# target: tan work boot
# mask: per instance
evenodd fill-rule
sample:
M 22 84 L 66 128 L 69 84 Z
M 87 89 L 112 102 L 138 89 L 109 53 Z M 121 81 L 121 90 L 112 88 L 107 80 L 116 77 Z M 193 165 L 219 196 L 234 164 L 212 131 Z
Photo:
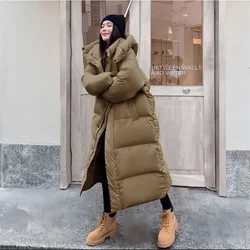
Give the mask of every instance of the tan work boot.
M 178 230 L 178 223 L 176 218 L 173 212 L 172 212 L 170 208 L 169 210 L 163 211 L 161 218 L 162 219 L 161 224 L 161 229 L 158 236 L 157 246 L 160 248 L 167 248 L 171 246 L 174 243 L 175 239 L 175 234 Z
M 87 236 L 86 243 L 91 246 L 94 246 L 100 244 L 104 242 L 106 238 L 111 238 L 117 236 L 118 232 L 117 225 L 116 221 L 115 216 L 111 217 L 107 213 L 103 213 L 99 223 L 98 224 L 97 228 L 93 231 Z

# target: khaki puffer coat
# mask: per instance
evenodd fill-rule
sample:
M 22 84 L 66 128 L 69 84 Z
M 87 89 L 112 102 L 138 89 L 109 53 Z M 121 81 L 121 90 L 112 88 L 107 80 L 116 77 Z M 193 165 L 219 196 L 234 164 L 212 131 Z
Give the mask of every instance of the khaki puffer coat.
M 92 138 L 86 165 L 82 181 L 81 193 L 89 189 L 98 182 L 102 181 L 102 172 L 101 168 L 106 167 L 107 176 L 110 198 L 111 212 L 115 212 L 119 210 L 153 201 L 164 197 L 168 191 L 172 183 L 169 171 L 163 159 L 163 154 L 159 140 L 159 125 L 155 113 L 155 105 L 154 98 L 149 91 L 149 82 L 139 66 L 136 58 L 138 45 L 132 35 L 126 35 L 126 39 L 121 38 L 117 40 L 107 49 L 107 65 L 105 70 L 102 69 L 98 40 L 82 48 L 87 64 L 82 79 L 82 84 L 90 95 L 96 96 L 92 126 Z M 100 150 L 100 139 L 104 131 L 105 133 L 104 149 L 105 161 L 102 162 Z

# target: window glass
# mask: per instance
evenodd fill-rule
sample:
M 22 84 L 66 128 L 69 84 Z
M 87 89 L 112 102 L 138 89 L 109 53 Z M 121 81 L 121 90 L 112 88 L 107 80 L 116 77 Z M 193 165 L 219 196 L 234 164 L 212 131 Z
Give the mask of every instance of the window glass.
M 202 1 L 178 1 L 180 0 L 164 1 L 151 1 L 151 72 L 150 79 L 152 85 L 202 85 L 202 31 L 202 5 L 203 5 Z

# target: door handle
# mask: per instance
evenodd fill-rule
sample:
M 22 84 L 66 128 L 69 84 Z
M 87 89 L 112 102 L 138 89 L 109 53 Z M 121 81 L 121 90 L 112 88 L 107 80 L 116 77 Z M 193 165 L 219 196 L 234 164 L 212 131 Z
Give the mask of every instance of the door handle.
M 184 88 L 183 91 L 184 94 L 187 95 L 189 94 L 191 90 L 189 89 L 191 88 Z
M 125 19 L 126 18 L 130 8 L 133 1 L 134 0 L 130 0 L 126 10 L 124 14 Z

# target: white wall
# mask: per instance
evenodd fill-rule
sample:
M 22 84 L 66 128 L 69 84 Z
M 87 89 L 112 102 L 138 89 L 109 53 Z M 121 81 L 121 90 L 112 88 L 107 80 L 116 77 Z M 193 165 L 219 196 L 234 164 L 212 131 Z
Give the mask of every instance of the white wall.
M 3 44 L 2 46 L 3 38 L 2 40 L 3 34 L 2 24 L 3 22 L 2 10 L 1 5 L 2 5 L 0 2 L 0 144 L 2 140 L 2 126 L 3 124 L 2 120 L 3 112 Z
M 60 144 L 60 60 L 59 5 L 59 1 L 0 1 L 0 16 L 1 20 L 0 25 L 0 88 L 1 94 L 0 109 L 1 113 L 0 126 L 0 142 L 14 144 Z
M 227 1 L 226 6 L 225 39 L 226 43 L 225 44 L 226 56 L 225 60 L 226 74 L 226 146 L 227 150 L 250 150 L 250 1 Z

